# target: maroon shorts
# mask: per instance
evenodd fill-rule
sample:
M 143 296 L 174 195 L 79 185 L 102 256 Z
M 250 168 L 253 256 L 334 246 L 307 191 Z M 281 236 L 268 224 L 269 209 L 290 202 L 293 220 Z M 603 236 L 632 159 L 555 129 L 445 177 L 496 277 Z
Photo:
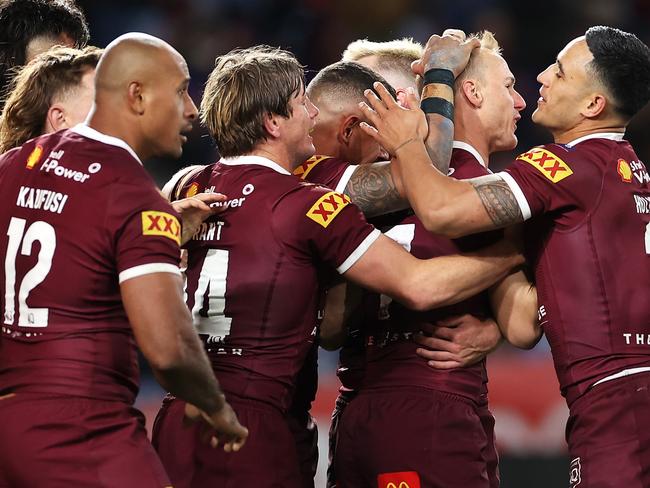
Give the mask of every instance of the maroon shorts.
M 213 448 L 201 440 L 202 425 L 183 426 L 184 402 L 177 399 L 164 401 L 155 421 L 153 431 L 153 443 L 175 488 L 236 487 L 281 488 L 302 488 L 302 482 L 294 439 L 288 427 L 286 419 L 278 410 L 263 403 L 247 400 L 236 400 L 231 395 L 227 399 L 235 411 L 241 424 L 249 428 L 249 436 L 245 445 L 238 453 L 225 453 L 221 447 Z
M 339 426 L 336 468 L 339 488 L 406 486 L 410 488 L 487 488 L 494 486 L 488 474 L 489 470 L 496 471 L 492 428 L 493 424 L 485 421 L 487 411 L 465 397 L 437 391 L 404 387 L 382 390 L 362 391 L 347 408 Z
M 286 415 L 289 427 L 295 442 L 303 483 L 302 484 L 303 488 L 314 488 L 314 479 L 317 470 L 319 454 L 318 447 L 318 429 L 314 419 L 309 412 L 290 412 Z
M 639 373 L 630 376 L 606 382 L 594 387 L 573 403 L 567 425 L 567 439 L 571 459 L 570 474 L 570 486 L 581 488 L 603 488 L 608 487 L 643 488 L 650 487 L 650 373 Z
M 126 404 L 73 397 L 59 397 L 20 393 L 12 397 L 4 397 L 0 402 L 0 470 L 0 486 L 64 488 L 93 486 L 131 488 L 162 488 L 171 485 L 160 461 L 146 436 L 142 413 Z
M 357 394 L 357 391 L 353 390 L 347 391 L 340 391 L 335 403 L 335 407 L 332 413 L 329 434 L 329 461 L 327 471 L 327 475 L 326 488 L 337 488 L 336 467 L 336 448 L 338 440 L 338 430 L 343 413 L 347 406 Z

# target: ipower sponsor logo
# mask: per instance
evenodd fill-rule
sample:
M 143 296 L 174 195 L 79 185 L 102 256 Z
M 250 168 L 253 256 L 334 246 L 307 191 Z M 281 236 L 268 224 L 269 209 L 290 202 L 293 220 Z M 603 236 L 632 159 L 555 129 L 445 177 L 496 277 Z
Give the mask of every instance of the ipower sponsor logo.
M 60 161 L 64 154 L 63 149 L 58 151 L 52 151 L 40 168 L 40 171 L 77 182 L 84 183 L 90 178 L 91 174 L 98 173 L 101 169 L 101 163 L 92 163 L 88 166 L 87 173 L 80 171 L 67 168 L 61 165 Z

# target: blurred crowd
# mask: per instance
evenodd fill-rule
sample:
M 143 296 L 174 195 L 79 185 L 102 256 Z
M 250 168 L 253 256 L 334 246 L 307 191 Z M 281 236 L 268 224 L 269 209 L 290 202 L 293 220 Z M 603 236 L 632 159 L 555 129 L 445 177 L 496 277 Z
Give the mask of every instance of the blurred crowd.
M 144 31 L 163 38 L 176 47 L 188 61 L 193 79 L 191 89 L 194 100 L 199 101 L 204 82 L 213 65 L 215 57 L 234 48 L 264 43 L 292 50 L 312 74 L 338 59 L 348 42 L 360 38 L 382 41 L 408 36 L 423 43 L 432 33 L 441 33 L 445 28 L 454 27 L 470 32 L 488 29 L 495 33 L 504 51 L 504 55 L 517 79 L 517 87 L 528 105 L 519 124 L 519 149 L 523 151 L 532 145 L 550 141 L 550 135 L 534 126 L 529 119 L 538 97 L 537 73 L 553 62 L 559 49 L 570 39 L 582 34 L 591 25 L 605 24 L 631 31 L 646 43 L 650 43 L 650 0 L 548 0 L 544 2 L 524 2 L 517 0 L 354 0 L 110 0 L 78 0 L 91 26 L 91 43 L 103 47 L 119 34 L 130 31 Z M 215 159 L 216 151 L 206 132 L 197 127 L 180 161 L 167 161 L 147 166 L 161 185 L 178 167 L 191 162 L 205 162 Z M 629 126 L 628 137 L 643 160 L 650 161 L 650 138 L 644 137 L 645 128 L 650 124 L 650 107 L 646 108 Z M 509 154 L 503 154 L 490 165 L 497 171 L 507 162 Z

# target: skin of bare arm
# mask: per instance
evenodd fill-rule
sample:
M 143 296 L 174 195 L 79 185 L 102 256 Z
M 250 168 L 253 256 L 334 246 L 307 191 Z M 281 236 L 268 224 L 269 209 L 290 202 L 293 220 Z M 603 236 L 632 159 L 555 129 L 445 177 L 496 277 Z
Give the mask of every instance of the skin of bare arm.
M 402 196 L 403 192 L 399 186 L 399 182 L 394 180 L 390 162 L 377 162 L 377 163 L 357 165 L 344 191 L 359 208 L 367 218 L 383 215 L 405 209 L 409 207 L 409 202 Z
M 511 274 L 490 290 L 490 298 L 492 309 L 502 334 L 507 341 L 516 347 L 524 349 L 530 349 L 535 346 L 541 337 L 542 331 L 538 319 L 537 310 L 538 306 L 536 289 L 528 280 L 522 270 Z
M 456 180 L 445 176 L 432 166 L 423 141 L 427 127 L 425 115 L 419 108 L 407 108 L 399 106 L 381 84 L 374 87 L 380 95 L 381 100 L 371 91 L 366 92 L 368 103 L 360 106 L 372 125 L 361 123 L 360 127 L 375 138 L 393 157 L 393 163 L 399 173 L 407 197 L 413 209 L 428 230 L 453 238 L 469 234 L 503 227 L 524 221 L 513 193 L 499 175 L 489 175 L 469 180 Z M 411 92 L 406 95 L 415 101 L 415 95 Z M 413 134 L 419 134 L 414 139 Z
M 342 282 L 331 287 L 327 292 L 323 320 L 320 326 L 320 346 L 327 350 L 336 350 L 343 345 L 347 332 L 347 328 L 352 315 L 358 308 L 361 304 L 361 299 L 363 295 L 363 290 L 352 283 Z
M 226 401 L 213 372 L 203 347 L 192 325 L 189 311 L 183 300 L 181 277 L 170 273 L 153 273 L 124 281 L 120 286 L 123 303 L 138 346 L 151 366 L 157 379 L 163 387 L 175 395 L 200 409 L 203 417 L 217 432 L 212 443 L 223 442 L 225 451 L 239 450 L 245 442 L 248 434 L 247 429 L 239 424 L 236 416 Z
M 388 295 L 414 310 L 424 310 L 455 303 L 476 294 L 507 275 L 510 269 L 523 263 L 523 258 L 508 241 L 503 241 L 473 254 L 444 256 L 426 260 L 419 260 L 408 253 L 400 246 L 386 236 L 380 235 L 377 239 L 353 266 L 343 274 L 345 278 L 374 291 Z

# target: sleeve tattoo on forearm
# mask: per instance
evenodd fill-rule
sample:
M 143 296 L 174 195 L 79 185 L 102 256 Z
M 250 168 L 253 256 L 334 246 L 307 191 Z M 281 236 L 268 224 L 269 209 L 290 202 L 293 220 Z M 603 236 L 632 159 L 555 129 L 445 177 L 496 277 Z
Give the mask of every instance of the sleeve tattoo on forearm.
M 383 164 L 364 164 L 357 167 L 346 186 L 344 191 L 367 217 L 382 215 L 408 208 L 408 201 L 400 196 L 392 179 L 389 163 Z
M 503 227 L 524 221 L 523 216 L 518 203 L 510 188 L 504 180 L 497 175 L 491 175 L 469 180 L 477 192 L 485 209 L 495 226 Z

